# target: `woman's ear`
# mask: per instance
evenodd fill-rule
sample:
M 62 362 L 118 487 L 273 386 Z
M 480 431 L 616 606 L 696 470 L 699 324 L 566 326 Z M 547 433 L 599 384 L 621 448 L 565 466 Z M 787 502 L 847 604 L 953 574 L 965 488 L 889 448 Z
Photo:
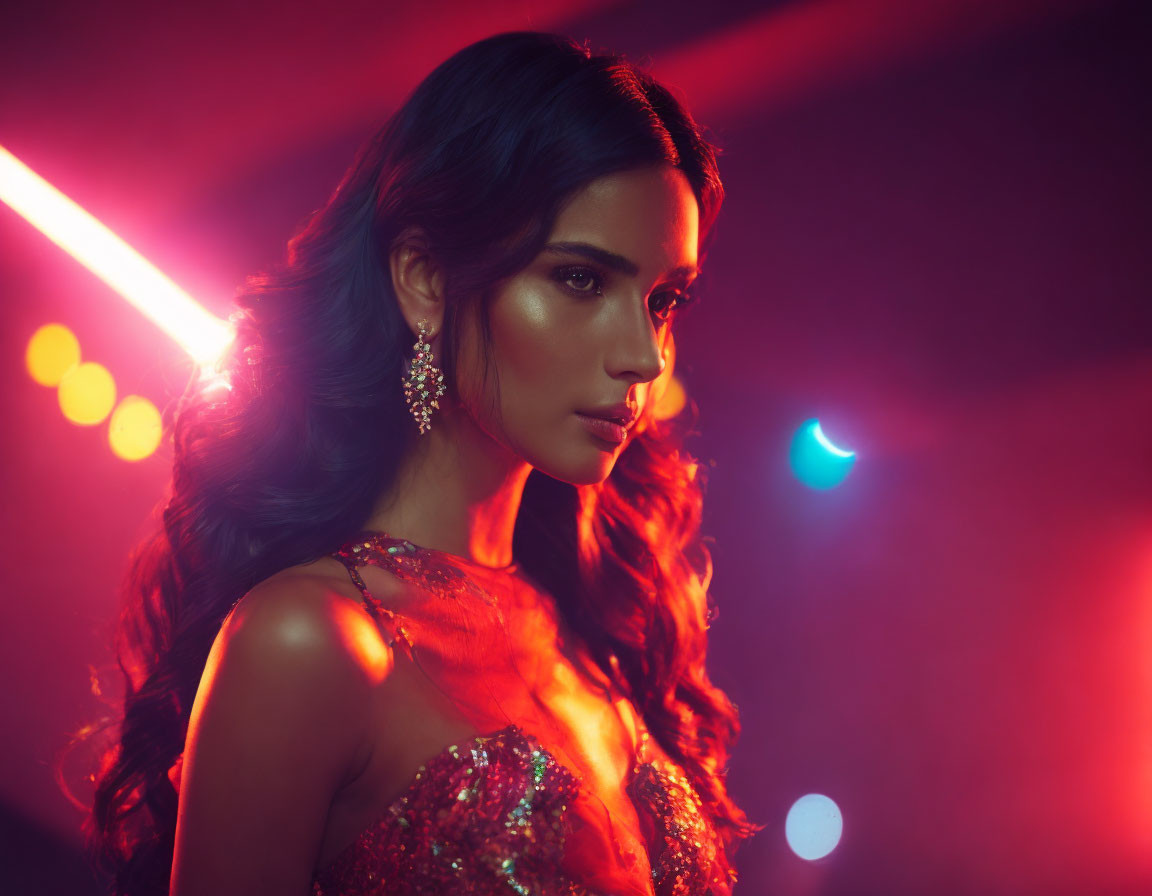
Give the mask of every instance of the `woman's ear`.
M 428 333 L 439 334 L 442 330 L 444 311 L 444 275 L 430 252 L 426 233 L 416 225 L 403 230 L 392 243 L 389 253 L 389 265 L 393 287 L 399 307 L 413 334 L 418 333 L 419 321 L 427 321 Z

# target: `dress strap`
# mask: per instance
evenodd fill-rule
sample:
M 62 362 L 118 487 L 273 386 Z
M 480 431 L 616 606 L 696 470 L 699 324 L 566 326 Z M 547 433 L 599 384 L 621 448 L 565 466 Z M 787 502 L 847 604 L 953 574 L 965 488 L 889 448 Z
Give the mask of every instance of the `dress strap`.
M 381 566 L 401 580 L 408 581 L 441 598 L 475 597 L 487 604 L 496 606 L 496 599 L 473 580 L 473 573 L 478 568 L 497 573 L 513 573 L 519 565 L 514 563 L 501 569 L 480 567 L 461 557 L 433 549 L 420 547 L 407 540 L 394 537 L 382 532 L 365 531 L 334 554 L 351 570 L 367 564 Z
M 410 638 L 401 621 L 401 617 L 372 595 L 360 575 L 359 567 L 363 562 L 355 559 L 345 549 L 328 555 L 344 564 L 351 580 L 363 596 L 365 608 L 387 635 L 387 645 L 392 648 L 398 641 L 410 653 L 412 645 Z

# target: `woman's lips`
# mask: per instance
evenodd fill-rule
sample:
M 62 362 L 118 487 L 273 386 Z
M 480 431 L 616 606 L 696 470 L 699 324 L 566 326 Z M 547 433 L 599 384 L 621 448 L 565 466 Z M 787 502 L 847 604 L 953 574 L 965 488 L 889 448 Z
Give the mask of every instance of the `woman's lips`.
M 583 422 L 588 430 L 598 437 L 615 444 L 622 444 L 627 438 L 627 430 L 622 424 L 576 412 L 576 416 Z

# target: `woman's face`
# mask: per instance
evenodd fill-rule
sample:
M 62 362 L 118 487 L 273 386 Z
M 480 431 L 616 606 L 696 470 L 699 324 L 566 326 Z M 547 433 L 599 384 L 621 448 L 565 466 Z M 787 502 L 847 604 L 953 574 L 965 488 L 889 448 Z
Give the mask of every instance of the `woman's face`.
M 596 180 L 577 193 L 560 214 L 545 248 L 528 267 L 499 285 L 491 306 L 493 366 L 499 373 L 499 396 L 493 379 L 479 387 L 479 377 L 462 376 L 464 399 L 481 428 L 541 472 L 574 485 L 604 481 L 627 442 L 618 444 L 595 433 L 577 412 L 626 401 L 639 415 L 646 409 L 652 382 L 661 374 L 677 297 L 696 276 L 699 216 L 697 201 L 684 173 L 669 165 L 613 173 Z M 481 370 L 474 340 L 466 340 L 460 371 Z M 500 416 L 492 413 L 498 399 Z

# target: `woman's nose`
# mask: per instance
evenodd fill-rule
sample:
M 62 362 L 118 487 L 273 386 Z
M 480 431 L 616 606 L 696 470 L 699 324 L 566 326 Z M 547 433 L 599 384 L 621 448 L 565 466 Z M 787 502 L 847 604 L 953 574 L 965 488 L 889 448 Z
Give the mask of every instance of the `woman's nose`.
M 642 311 L 637 312 L 634 303 L 628 303 L 627 310 L 622 314 L 611 360 L 613 376 L 619 376 L 632 373 L 638 382 L 650 382 L 660 375 L 666 365 L 663 355 L 664 324 L 654 321 L 645 304 Z

